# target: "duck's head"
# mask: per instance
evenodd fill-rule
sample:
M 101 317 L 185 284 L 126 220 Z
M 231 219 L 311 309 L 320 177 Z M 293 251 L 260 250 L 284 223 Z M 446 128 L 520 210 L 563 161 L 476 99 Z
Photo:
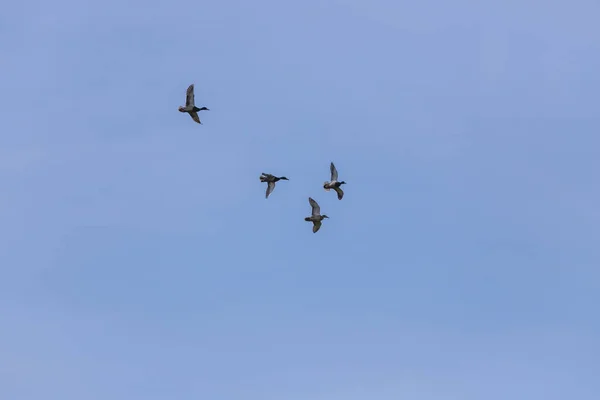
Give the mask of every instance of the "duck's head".
M 186 112 L 184 107 L 183 106 L 179 106 L 178 111 L 182 112 Z
M 280 177 L 281 180 L 290 180 L 286 177 Z
M 201 107 L 199 110 L 199 111 L 208 110 L 206 111 L 210 110 L 206 107 Z
M 340 185 L 345 184 L 347 183 L 345 181 L 341 181 L 340 184 Z
M 327 215 L 322 215 L 322 219 L 329 218 Z

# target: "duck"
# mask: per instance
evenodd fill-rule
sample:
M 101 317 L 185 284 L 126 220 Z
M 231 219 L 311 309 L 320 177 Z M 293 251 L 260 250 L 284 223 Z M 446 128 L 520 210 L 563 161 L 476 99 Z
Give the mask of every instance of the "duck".
M 338 179 L 338 172 L 333 162 L 330 163 L 331 180 L 328 182 L 324 182 L 323 188 L 327 191 L 331 189 L 335 190 L 337 193 L 338 200 L 342 200 L 344 193 L 342 189 L 341 190 L 341 185 L 346 184 L 345 180 L 340 182 L 336 179 Z
M 310 217 L 306 217 L 304 220 L 308 222 L 313 222 L 313 233 L 316 233 L 320 228 L 322 224 L 322 220 L 329 217 L 326 215 L 320 215 L 320 207 L 316 201 L 310 197 L 308 199 L 310 204 L 312 208 L 312 214 Z
M 188 88 L 186 92 L 186 103 L 185 107 L 181 105 L 178 109 L 180 112 L 189 114 L 193 120 L 199 124 L 202 124 L 197 113 L 198 111 L 209 110 L 207 107 L 203 107 L 199 108 L 195 106 L 194 84 L 191 84 Z
M 275 183 L 280 180 L 289 180 L 288 178 L 284 176 L 280 177 L 277 177 L 271 174 L 268 174 L 263 172 L 260 177 L 260 181 L 262 182 L 266 182 L 268 183 L 266 193 L 266 197 L 264 198 L 268 198 L 270 194 L 271 194 L 275 187 Z

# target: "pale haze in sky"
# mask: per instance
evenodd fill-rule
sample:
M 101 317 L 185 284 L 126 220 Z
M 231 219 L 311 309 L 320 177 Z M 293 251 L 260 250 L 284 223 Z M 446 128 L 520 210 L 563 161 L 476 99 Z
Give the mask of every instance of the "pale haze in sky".
M 35 0 L 3 3 L 0 25 L 0 400 L 402 400 L 596 400 L 600 398 L 600 114 L 600 3 L 591 0 L 419 1 L 376 0 L 226 1 L 198 2 Z M 196 84 L 196 105 L 211 108 L 201 113 L 202 126 L 178 111 L 190 83 Z M 323 189 L 332 160 L 346 183 L 344 200 Z M 310 215 L 309 195 L 330 218 L 315 235 L 305 217 Z M 288 176 L 266 200 L 260 172 Z

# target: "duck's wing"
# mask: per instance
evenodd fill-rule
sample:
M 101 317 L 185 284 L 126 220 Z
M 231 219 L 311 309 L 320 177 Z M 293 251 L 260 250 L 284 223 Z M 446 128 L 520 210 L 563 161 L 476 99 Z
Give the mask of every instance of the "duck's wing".
M 322 224 L 321 221 L 313 221 L 313 233 L 316 233 L 320 228 Z
M 337 193 L 338 200 L 342 200 L 344 193 L 341 187 L 334 187 L 334 189 Z
M 266 199 L 271 194 L 275 187 L 275 182 L 268 182 L 267 188 L 266 191 Z
M 186 107 L 191 107 L 195 106 L 194 86 L 194 84 L 191 84 L 188 88 L 186 92 Z
M 312 208 L 312 215 L 315 216 L 319 216 L 320 214 L 320 207 L 317 202 L 313 199 L 309 197 L 309 202 Z
M 338 177 L 338 173 L 336 168 L 333 162 L 331 162 L 330 167 L 331 177 L 331 181 L 337 181 Z
M 190 114 L 190 115 L 193 120 L 198 123 L 201 124 L 201 122 L 197 113 L 198 112 L 192 111 L 188 113 Z

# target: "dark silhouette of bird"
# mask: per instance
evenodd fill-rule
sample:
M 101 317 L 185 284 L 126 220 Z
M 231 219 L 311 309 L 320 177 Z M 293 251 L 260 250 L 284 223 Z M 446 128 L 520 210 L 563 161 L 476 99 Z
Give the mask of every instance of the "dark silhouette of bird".
M 266 198 L 268 198 L 270 194 L 271 194 L 275 187 L 275 183 L 280 180 L 289 180 L 288 178 L 284 176 L 280 177 L 277 177 L 271 174 L 267 174 L 263 172 L 260 177 L 260 181 L 262 182 L 266 182 L 268 183 L 266 191 Z
M 324 182 L 323 188 L 328 192 L 331 188 L 337 192 L 337 196 L 340 201 L 343 198 L 344 194 L 343 190 L 341 189 L 341 185 L 346 184 L 345 180 L 340 182 L 336 179 L 338 179 L 338 173 L 336 167 L 332 161 L 330 165 L 331 179 L 329 182 Z
M 198 115 L 197 111 L 210 110 L 206 107 L 199 108 L 195 106 L 194 85 L 195 84 L 191 84 L 188 88 L 186 92 L 186 103 L 185 107 L 181 106 L 177 109 L 183 113 L 188 113 L 195 122 L 202 124 Z
M 320 207 L 316 201 L 309 197 L 308 199 L 310 204 L 312 208 L 312 215 L 309 217 L 305 217 L 305 221 L 313 222 L 313 233 L 316 233 L 320 228 L 322 224 L 322 220 L 329 217 L 326 215 L 320 215 Z

